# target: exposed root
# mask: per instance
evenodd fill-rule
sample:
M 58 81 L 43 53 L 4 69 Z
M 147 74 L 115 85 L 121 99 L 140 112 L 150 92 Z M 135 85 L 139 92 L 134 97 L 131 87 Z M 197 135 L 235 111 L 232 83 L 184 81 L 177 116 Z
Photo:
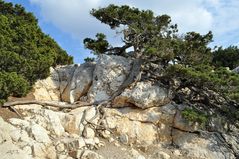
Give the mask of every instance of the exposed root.
M 44 106 L 49 106 L 59 108 L 64 108 L 73 109 L 81 107 L 90 106 L 95 104 L 97 103 L 91 103 L 83 102 L 76 104 L 68 104 L 60 102 L 45 101 L 29 100 L 26 100 L 22 101 L 17 101 L 11 102 L 7 102 L 3 104 L 3 107 L 10 107 L 18 105 L 25 105 L 32 104 L 36 104 L 46 107 Z

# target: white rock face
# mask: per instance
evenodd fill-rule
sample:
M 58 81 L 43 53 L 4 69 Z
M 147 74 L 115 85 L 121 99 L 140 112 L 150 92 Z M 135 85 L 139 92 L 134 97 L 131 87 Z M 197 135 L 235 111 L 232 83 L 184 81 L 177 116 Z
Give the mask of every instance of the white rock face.
M 71 159 L 76 158 L 89 159 L 114 158 L 119 159 L 123 158 L 136 159 L 157 159 L 161 158 L 168 159 L 172 158 L 179 159 L 185 158 L 206 159 L 235 159 L 239 152 L 239 129 L 235 126 L 218 126 L 220 122 L 213 121 L 213 128 L 211 132 L 201 132 L 199 128 L 197 124 L 186 121 L 182 116 L 180 112 L 185 106 L 176 104 L 170 101 L 170 94 L 167 89 L 153 84 L 154 83 L 143 81 L 145 82 L 137 82 L 125 89 L 113 102 L 106 107 L 97 107 L 96 105 L 81 107 L 74 109 L 65 109 L 62 111 L 56 108 L 47 107 L 36 104 L 28 105 L 15 106 L 16 109 L 23 113 L 24 119 L 10 118 L 7 123 L 0 116 L 0 158 L 7 159 L 12 159 L 19 158 L 26 159 L 30 158 L 39 159 Z M 67 102 L 71 103 L 81 100 L 87 102 L 100 101 L 109 99 L 115 91 L 117 91 L 126 78 L 131 68 L 131 61 L 123 57 L 105 55 L 101 55 L 97 64 L 89 63 L 78 65 L 73 65 L 60 67 L 52 71 L 52 75 L 45 80 L 38 81 L 34 87 L 35 88 L 30 99 L 58 101 L 62 99 Z M 230 127 L 230 133 L 226 133 L 223 130 Z M 102 147 L 107 147 L 104 153 L 100 153 Z M 177 145 L 178 148 L 170 146 L 172 144 Z M 109 154 L 114 151 L 117 154 Z M 217 132 L 224 132 L 220 134 Z
M 50 71 L 51 73 L 49 77 L 43 80 L 39 80 L 34 84 L 33 89 L 33 95 L 35 100 L 40 100 L 55 101 L 59 101 L 60 99 L 60 95 L 59 88 L 60 84 L 59 80 L 59 76 L 56 70 L 52 68 L 50 68 Z
M 125 58 L 124 57 L 111 55 L 112 56 L 106 55 L 101 55 L 96 65 L 96 67 L 93 74 L 93 83 L 91 88 L 88 93 L 88 97 L 89 101 L 100 101 L 109 99 L 109 98 L 119 87 L 124 81 L 131 67 L 131 61 Z
M 62 100 L 66 102 L 73 103 L 79 100 L 79 98 L 87 94 L 88 91 L 92 83 L 93 76 L 93 72 L 95 68 L 95 64 L 91 63 L 85 63 L 81 65 L 75 65 L 70 68 L 66 69 L 65 71 L 69 71 L 67 73 L 63 73 L 63 71 L 61 71 L 60 75 L 60 79 L 64 79 L 61 81 L 65 81 L 61 84 L 62 97 Z M 64 71 L 64 68 L 60 68 L 63 69 Z M 68 82 L 67 83 L 67 84 L 64 83 Z
M 168 90 L 165 89 L 158 86 L 154 85 L 150 82 L 138 82 L 135 86 L 135 87 L 131 89 L 127 89 L 119 96 L 115 98 L 113 106 L 116 107 L 123 107 L 132 105 L 132 104 L 140 108 L 144 109 L 157 106 L 161 106 L 167 104 L 170 100 Z
M 31 134 L 36 141 L 42 143 L 50 143 L 51 141 L 48 135 L 46 130 L 44 128 L 37 124 L 33 124 L 32 126 L 31 124 Z
M 95 133 L 93 129 L 89 127 L 85 127 L 85 128 L 83 132 L 83 136 L 88 139 L 90 138 L 94 138 L 95 137 Z
M 127 139 L 129 143 L 134 143 L 150 145 L 158 141 L 166 143 L 171 143 L 171 137 L 170 135 L 175 113 L 176 113 L 176 109 L 174 105 L 169 104 L 161 107 L 156 107 L 143 110 L 141 109 L 136 109 L 128 107 L 115 109 L 109 108 L 103 109 L 105 110 L 106 118 L 105 125 L 112 129 L 116 129 L 116 130 L 119 135 L 119 137 L 127 135 L 128 139 Z

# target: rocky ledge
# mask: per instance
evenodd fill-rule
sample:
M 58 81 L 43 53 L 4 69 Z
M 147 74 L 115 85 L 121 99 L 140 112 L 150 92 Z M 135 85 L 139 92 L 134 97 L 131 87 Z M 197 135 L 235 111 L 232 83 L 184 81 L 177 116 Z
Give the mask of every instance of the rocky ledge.
M 188 105 L 177 104 L 172 101 L 170 90 L 151 81 L 144 80 L 138 81 L 136 80 L 128 86 L 123 89 L 121 93 L 116 93 L 130 76 L 134 65 L 134 61 L 120 56 L 115 56 L 101 55 L 96 63 L 86 63 L 79 65 L 62 66 L 51 70 L 51 76 L 44 80 L 41 80 L 36 83 L 32 92 L 25 97 L 20 99 L 14 98 L 8 99 L 11 101 L 39 101 L 39 103 L 20 104 L 10 108 L 20 115 L 17 117 L 9 117 L 4 119 L 0 118 L 0 153 L 2 159 L 14 159 L 19 158 L 26 159 L 30 158 L 39 159 L 70 159 L 74 158 L 85 159 L 124 158 L 131 159 L 230 159 L 236 159 L 239 155 L 239 130 L 235 125 L 229 124 L 220 118 L 216 117 L 209 122 L 210 129 L 203 129 L 199 122 L 191 122 L 183 118 L 182 112 Z M 70 107 L 59 108 L 54 105 L 69 105 L 78 105 L 74 109 Z

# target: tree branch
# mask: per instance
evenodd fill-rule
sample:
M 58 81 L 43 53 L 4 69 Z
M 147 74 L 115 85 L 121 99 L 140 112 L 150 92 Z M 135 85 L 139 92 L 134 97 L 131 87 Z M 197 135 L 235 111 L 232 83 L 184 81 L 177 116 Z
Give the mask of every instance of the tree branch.
M 89 106 L 97 104 L 98 103 L 92 103 L 82 102 L 75 104 L 68 104 L 60 102 L 44 101 L 29 100 L 25 100 L 23 101 L 19 101 L 7 102 L 3 104 L 3 107 L 10 107 L 18 105 L 24 105 L 33 104 L 37 104 L 43 106 L 49 106 L 54 107 L 61 108 L 76 109 L 74 108 Z

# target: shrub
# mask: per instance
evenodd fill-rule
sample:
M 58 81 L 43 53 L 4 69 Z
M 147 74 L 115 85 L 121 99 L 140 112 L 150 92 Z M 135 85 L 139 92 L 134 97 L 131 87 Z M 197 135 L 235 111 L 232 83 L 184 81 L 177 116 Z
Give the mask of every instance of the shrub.
M 73 62 L 72 56 L 68 56 L 66 52 L 60 48 L 58 44 L 51 38 L 47 35 L 42 32 L 37 23 L 37 19 L 30 13 L 26 12 L 22 6 L 4 2 L 5 1 L 0 0 L 0 62 L 1 84 L 0 100 L 3 99 L 5 100 L 9 95 L 18 96 L 25 95 L 30 85 L 32 85 L 36 80 L 45 78 L 50 74 L 49 69 L 51 66 L 55 66 L 59 64 L 69 64 Z
M 208 119 L 207 115 L 203 113 L 198 111 L 191 108 L 185 108 L 182 112 L 182 116 L 189 121 L 193 122 L 197 122 L 201 124 L 201 125 L 205 125 L 208 120 Z

